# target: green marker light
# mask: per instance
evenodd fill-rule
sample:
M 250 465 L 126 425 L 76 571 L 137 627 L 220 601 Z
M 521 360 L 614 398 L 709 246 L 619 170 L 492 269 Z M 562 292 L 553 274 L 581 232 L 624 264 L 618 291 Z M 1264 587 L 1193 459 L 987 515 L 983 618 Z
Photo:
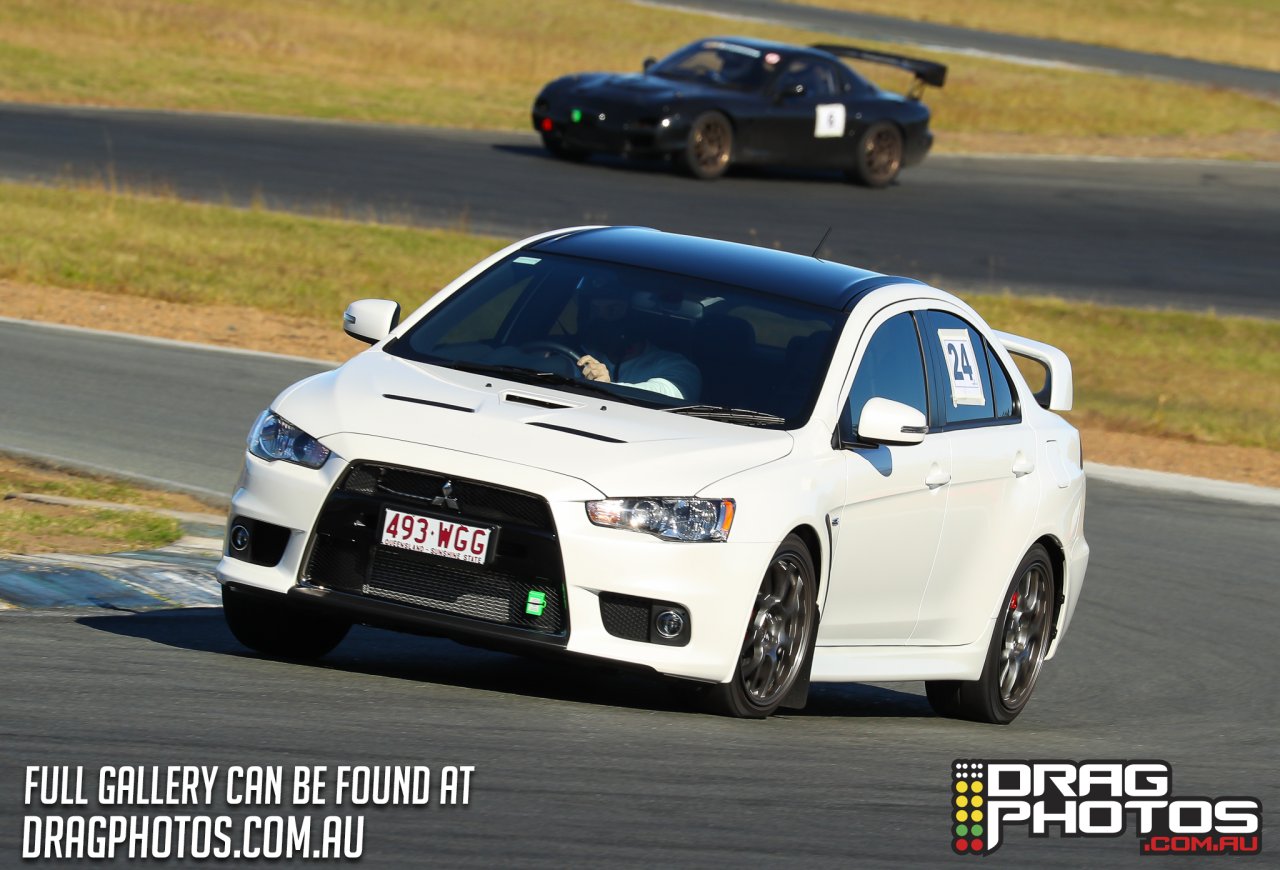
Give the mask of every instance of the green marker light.
M 526 614 L 534 616 L 541 616 L 544 612 L 546 600 L 546 593 L 534 590 L 528 593 L 525 610 Z
M 570 116 L 573 123 L 580 123 L 582 118 L 582 112 L 579 108 L 575 108 L 571 110 Z

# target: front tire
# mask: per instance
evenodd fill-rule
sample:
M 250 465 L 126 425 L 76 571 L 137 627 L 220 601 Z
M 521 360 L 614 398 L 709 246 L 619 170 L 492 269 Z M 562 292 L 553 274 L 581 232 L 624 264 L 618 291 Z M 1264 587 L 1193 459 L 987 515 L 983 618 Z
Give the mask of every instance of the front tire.
M 1056 591 L 1054 577 L 1047 550 L 1037 543 L 1024 556 L 1002 600 L 1005 605 L 990 642 L 982 675 L 978 681 L 927 681 L 926 691 L 931 707 L 941 716 L 995 724 L 1008 724 L 1017 717 L 1030 699 L 1052 637 Z
M 808 656 L 812 654 L 812 637 L 817 625 L 816 596 L 816 573 L 807 547 L 799 537 L 789 534 L 775 553 L 762 579 L 737 665 L 730 681 L 711 688 L 707 695 L 708 706 L 714 712 L 738 718 L 765 718 L 774 712 L 787 698 L 806 669 Z
M 271 597 L 244 592 L 224 584 L 222 590 L 224 614 L 228 627 L 239 642 L 261 654 L 274 657 L 302 659 L 318 658 L 330 652 L 344 639 L 350 628 L 350 623 L 318 615 L 304 610 L 283 599 L 276 601 Z
M 732 160 L 733 138 L 733 129 L 728 117 L 717 111 L 708 111 L 697 116 L 691 125 L 684 151 L 680 153 L 681 163 L 687 172 L 697 178 L 707 180 L 718 178 L 728 170 Z
M 904 150 L 903 134 L 894 123 L 882 121 L 871 125 L 858 137 L 855 147 L 855 164 L 848 177 L 854 182 L 872 188 L 882 188 L 891 184 L 896 178 L 901 168 Z

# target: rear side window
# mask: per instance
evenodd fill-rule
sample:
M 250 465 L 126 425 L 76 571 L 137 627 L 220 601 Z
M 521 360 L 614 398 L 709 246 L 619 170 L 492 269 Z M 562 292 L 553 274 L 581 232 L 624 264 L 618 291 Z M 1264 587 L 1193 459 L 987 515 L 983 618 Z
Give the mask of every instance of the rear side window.
M 879 326 L 873 335 L 860 362 L 841 421 L 842 435 L 849 440 L 856 440 L 856 429 L 863 407 L 870 398 L 877 397 L 890 399 L 915 408 L 928 417 L 927 392 L 919 338 L 912 314 L 907 312 L 892 317 Z
M 1018 419 L 1017 406 L 1011 381 L 991 347 L 976 329 L 960 317 L 942 311 L 927 311 L 923 316 L 922 338 L 928 350 L 935 382 L 939 385 L 934 398 L 935 415 L 944 425 L 971 424 Z
M 996 419 L 1012 418 L 1016 416 L 1017 406 L 1014 399 L 1015 393 L 1010 378 L 992 347 L 984 341 L 992 385 Z

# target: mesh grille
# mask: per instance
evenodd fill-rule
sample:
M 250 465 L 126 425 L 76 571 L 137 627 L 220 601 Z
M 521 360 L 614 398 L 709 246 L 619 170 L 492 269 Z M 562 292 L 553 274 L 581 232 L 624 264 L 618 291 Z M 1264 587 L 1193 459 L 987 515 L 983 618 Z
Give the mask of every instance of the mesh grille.
M 563 602 L 558 584 L 529 580 L 480 566 L 380 547 L 375 553 L 370 581 L 360 590 L 370 596 L 387 598 L 433 610 L 553 633 L 561 631 L 563 623 Z M 535 616 L 524 612 L 530 591 L 545 593 L 545 604 L 541 615 Z
M 326 538 L 319 538 L 306 571 L 310 582 L 329 588 L 397 602 L 435 611 L 551 633 L 560 633 L 564 626 L 563 592 L 560 584 L 540 579 L 528 579 L 482 566 L 390 548 L 375 548 L 370 576 L 365 580 L 360 550 Z M 545 605 L 541 615 L 529 615 L 525 610 L 530 591 L 545 593 Z
M 452 484 L 451 497 L 456 500 L 459 510 L 468 517 L 504 524 L 514 523 L 550 531 L 554 528 L 548 505 L 543 499 L 533 495 L 428 471 L 419 471 L 365 463 L 352 466 L 341 487 L 342 491 L 370 494 L 379 493 L 430 503 L 441 495 L 445 482 Z
M 604 627 L 609 634 L 626 639 L 638 641 L 648 641 L 649 635 L 650 600 L 611 593 L 601 593 L 600 598 L 601 617 Z

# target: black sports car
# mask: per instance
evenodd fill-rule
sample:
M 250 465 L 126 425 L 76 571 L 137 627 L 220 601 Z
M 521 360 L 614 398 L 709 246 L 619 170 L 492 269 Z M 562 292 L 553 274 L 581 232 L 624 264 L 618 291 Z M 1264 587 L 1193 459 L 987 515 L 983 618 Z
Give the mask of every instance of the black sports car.
M 918 100 L 925 84 L 942 87 L 947 72 L 943 64 L 847 46 L 821 45 L 802 47 L 738 37 L 719 37 L 696 41 L 661 61 L 646 60 L 643 74 L 583 73 L 562 77 L 546 85 L 535 100 L 531 119 L 551 154 L 566 159 L 581 159 L 593 152 L 669 158 L 699 179 L 717 178 L 732 165 L 780 165 L 842 169 L 851 180 L 876 188 L 891 184 L 901 168 L 921 161 L 932 144 L 929 109 Z M 906 96 L 881 90 L 839 60 L 843 57 L 888 64 L 911 71 L 917 78 Z

